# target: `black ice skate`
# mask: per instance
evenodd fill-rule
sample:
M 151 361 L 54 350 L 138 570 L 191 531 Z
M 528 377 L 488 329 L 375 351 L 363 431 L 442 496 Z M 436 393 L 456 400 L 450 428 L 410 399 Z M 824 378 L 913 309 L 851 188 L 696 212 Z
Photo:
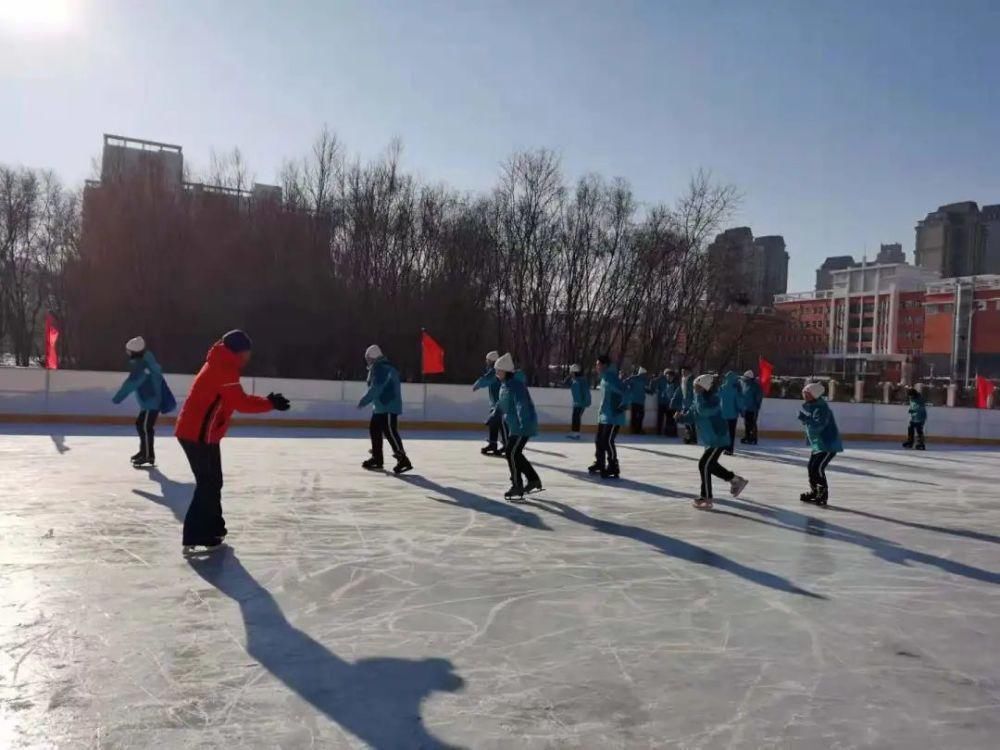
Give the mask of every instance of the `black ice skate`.
M 828 487 L 818 487 L 816 491 L 815 504 L 819 506 L 827 506 L 828 502 Z
M 544 488 L 541 483 L 540 478 L 535 480 L 531 480 L 525 485 L 524 490 L 524 494 L 532 494 L 544 491 Z
M 504 493 L 504 498 L 513 502 L 518 502 L 522 500 L 525 493 L 525 488 L 518 484 L 514 484 Z
M 593 475 L 599 474 L 603 474 L 605 470 L 605 466 L 599 463 L 600 462 L 596 462 L 588 467 L 588 472 Z
M 371 471 L 379 471 L 383 470 L 384 466 L 383 462 L 374 458 L 366 459 L 362 464 L 362 468 Z
M 143 458 L 145 454 L 141 451 L 139 451 L 131 457 L 130 458 L 130 462 L 134 464 L 137 461 Z
M 908 440 L 902 443 L 902 447 L 905 449 L 909 449 L 913 448 L 914 444 L 912 440 Z
M 132 466 L 138 469 L 148 467 L 155 467 L 155 457 L 150 456 L 148 457 L 141 457 L 132 461 Z
M 812 488 L 807 492 L 800 494 L 800 501 L 806 503 L 811 503 L 815 502 L 817 496 L 817 492 L 816 488 Z
M 481 449 L 481 454 L 489 456 L 492 455 L 500 455 L 500 449 L 494 444 L 489 444 Z
M 413 465 L 407 457 L 404 455 L 397 458 L 397 463 L 393 470 L 393 474 L 399 475 L 407 472 L 413 469 Z
M 600 471 L 600 476 L 606 479 L 611 478 L 615 479 L 620 478 L 620 469 L 617 462 L 612 462 L 608 464 L 607 468 Z
M 917 450 L 922 450 L 920 451 L 926 450 L 925 442 L 921 440 L 916 443 L 915 448 Z

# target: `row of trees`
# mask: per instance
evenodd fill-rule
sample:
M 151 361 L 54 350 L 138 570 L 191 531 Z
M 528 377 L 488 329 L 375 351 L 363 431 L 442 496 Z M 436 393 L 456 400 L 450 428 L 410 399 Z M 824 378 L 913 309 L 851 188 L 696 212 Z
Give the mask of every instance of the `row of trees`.
M 245 327 L 259 342 L 252 367 L 258 374 L 323 378 L 362 376 L 364 347 L 377 340 L 411 380 L 419 376 L 419 329 L 426 326 L 447 348 L 449 379 L 463 380 L 481 368 L 483 351 L 494 348 L 511 351 L 534 383 L 547 382 L 570 362 L 590 363 L 602 351 L 650 368 L 671 364 L 723 367 L 732 363 L 748 333 L 747 317 L 732 315 L 734 303 L 717 295 L 705 246 L 738 204 L 737 190 L 700 173 L 693 178 L 681 198 L 671 205 L 642 206 L 626 182 L 588 175 L 569 186 L 554 152 L 543 150 L 513 154 L 501 168 L 496 188 L 486 194 L 469 194 L 418 180 L 401 169 L 398 143 L 369 164 L 349 159 L 335 135 L 324 129 L 306 156 L 286 163 L 281 173 L 281 197 L 265 191 L 249 194 L 253 179 L 239 151 L 213 158 L 207 186 L 173 185 L 153 170 L 118 175 L 86 188 L 83 202 L 48 175 L 5 169 L 3 236 L 4 307 L 3 329 L 19 364 L 40 353 L 39 313 L 50 308 L 62 319 L 65 333 L 62 356 L 72 366 L 95 369 L 120 367 L 124 339 L 142 332 L 170 370 L 193 370 L 208 344 L 227 328 Z

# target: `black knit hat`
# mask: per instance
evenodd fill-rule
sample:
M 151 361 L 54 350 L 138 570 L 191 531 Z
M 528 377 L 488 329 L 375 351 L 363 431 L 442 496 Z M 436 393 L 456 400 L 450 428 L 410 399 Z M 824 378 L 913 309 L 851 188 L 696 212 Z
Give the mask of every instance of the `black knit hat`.
M 223 335 L 222 342 L 225 347 L 234 353 L 240 353 L 252 349 L 252 341 L 248 335 L 243 330 L 235 329 Z
M 604 365 L 611 365 L 611 357 L 607 354 L 602 354 L 598 356 L 597 361 L 598 362 Z

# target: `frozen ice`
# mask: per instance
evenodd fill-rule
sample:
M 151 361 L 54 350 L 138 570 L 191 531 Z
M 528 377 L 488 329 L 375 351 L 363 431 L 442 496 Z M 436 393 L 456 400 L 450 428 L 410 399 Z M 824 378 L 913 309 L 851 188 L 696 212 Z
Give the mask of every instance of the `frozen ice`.
M 189 468 L 173 440 L 159 437 L 157 470 L 132 470 L 135 436 L 119 428 L 0 426 L 0 745 L 5 748 L 540 748 L 996 748 L 1000 732 L 1000 454 L 993 450 L 938 447 L 916 454 L 888 444 L 855 444 L 830 466 L 831 508 L 802 506 L 806 451 L 801 442 L 768 442 L 723 462 L 751 480 L 742 499 L 720 498 L 713 513 L 692 510 L 698 450 L 654 437 L 621 439 L 622 481 L 608 484 L 586 474 L 592 447 L 547 435 L 528 448 L 548 490 L 519 507 L 501 501 L 508 482 L 505 461 L 479 456 L 478 433 L 405 433 L 416 470 L 403 478 L 361 471 L 368 443 L 361 431 L 243 430 L 224 442 L 224 504 L 232 548 L 195 562 L 180 556 L 180 524 L 192 489 Z

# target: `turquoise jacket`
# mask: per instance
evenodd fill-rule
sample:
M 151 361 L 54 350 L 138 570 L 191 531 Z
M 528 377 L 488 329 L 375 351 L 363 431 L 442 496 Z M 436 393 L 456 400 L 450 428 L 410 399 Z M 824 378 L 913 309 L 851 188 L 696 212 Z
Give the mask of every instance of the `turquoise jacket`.
M 477 379 L 473 385 L 474 391 L 484 388 L 488 388 L 489 400 L 491 410 L 497 406 L 501 384 L 493 367 L 489 366 L 482 376 Z
M 707 448 L 728 448 L 730 444 L 730 437 L 727 421 L 723 418 L 719 395 L 715 391 L 695 393 L 692 405 L 681 413 L 679 421 L 695 425 L 699 444 Z
M 644 404 L 649 383 L 647 374 L 635 374 L 624 380 L 628 393 L 628 399 L 630 404 Z
M 573 407 L 584 409 L 591 407 L 592 401 L 588 379 L 583 374 L 572 377 L 570 387 L 572 395 Z
M 602 393 L 602 400 L 599 415 L 599 424 L 624 426 L 626 419 L 626 411 L 628 407 L 625 387 L 618 375 L 618 368 L 610 364 L 602 376 L 600 386 Z
M 693 386 L 694 376 L 689 374 L 688 376 L 682 378 L 679 385 L 679 388 L 681 392 L 681 399 L 682 409 L 687 409 L 693 404 L 694 398 L 694 388 Z
M 742 390 L 740 385 L 739 378 L 735 372 L 730 371 L 725 374 L 719 389 L 719 395 L 723 418 L 727 420 L 734 420 L 738 418 L 741 410 L 742 398 Z
M 510 434 L 514 436 L 530 437 L 538 434 L 538 420 L 537 413 L 529 392 L 523 372 L 517 370 L 512 376 L 501 382 L 498 406 L 503 415 Z
M 754 412 L 760 412 L 763 401 L 763 390 L 757 378 L 744 378 L 741 378 L 742 397 L 740 404 L 740 411 L 743 412 L 749 411 Z
M 369 369 L 367 382 L 368 390 L 359 402 L 359 406 L 372 405 L 375 414 L 392 414 L 399 415 L 402 411 L 402 403 L 400 377 L 397 369 L 383 356 L 373 362 Z
M 674 411 L 680 411 L 683 407 L 683 395 L 679 380 L 675 379 L 672 381 L 668 380 L 664 386 L 661 398 L 661 403 Z
M 650 380 L 648 391 L 657 396 L 657 403 L 660 405 L 666 405 L 667 402 L 662 400 L 663 390 L 666 383 L 666 377 L 661 374 Z
M 910 417 L 910 422 L 914 424 L 924 424 L 927 419 L 927 414 L 926 403 L 923 397 L 918 395 L 917 397 L 910 400 L 908 410 Z
M 822 452 L 838 453 L 843 451 L 843 446 L 839 431 L 832 410 L 824 397 L 811 401 L 804 402 L 798 415 L 798 420 L 804 424 L 806 435 L 813 453 Z
M 164 380 L 160 366 L 152 353 L 147 350 L 142 356 L 129 360 L 129 374 L 119 389 L 112 398 L 113 403 L 118 404 L 125 400 L 133 391 L 142 410 L 150 410 L 163 411 L 164 401 Z

